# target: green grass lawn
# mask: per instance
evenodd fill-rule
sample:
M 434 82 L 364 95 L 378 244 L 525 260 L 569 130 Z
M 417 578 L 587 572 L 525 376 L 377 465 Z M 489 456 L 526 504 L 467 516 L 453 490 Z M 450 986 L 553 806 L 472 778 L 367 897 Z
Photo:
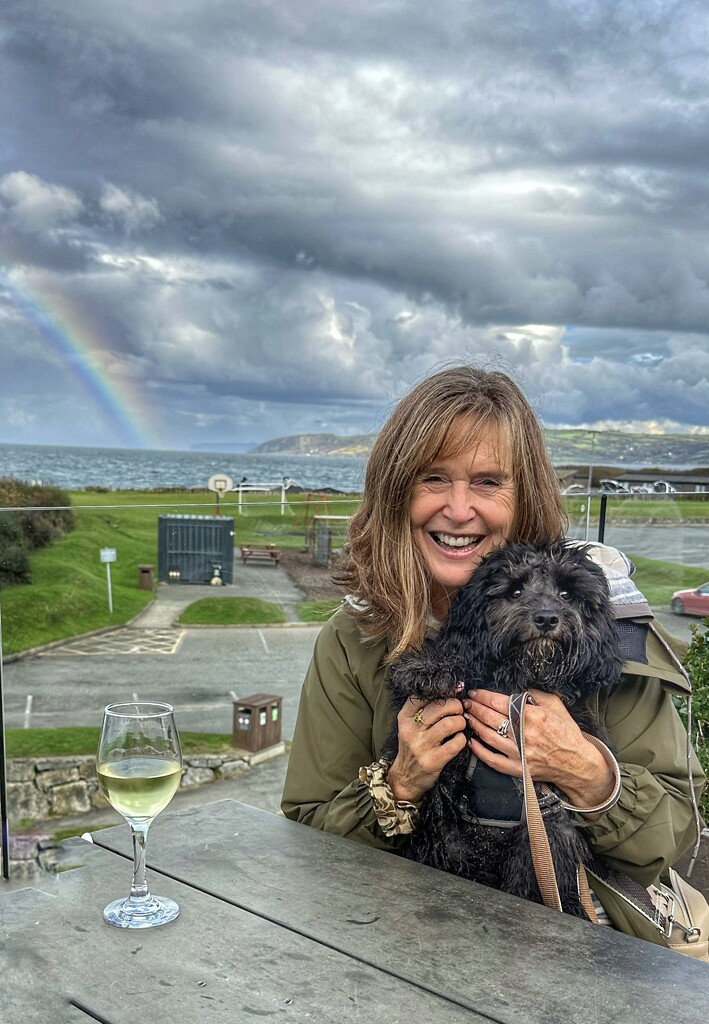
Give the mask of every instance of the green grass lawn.
M 215 597 L 201 599 L 188 606 L 179 619 L 180 624 L 191 625 L 198 624 L 221 625 L 282 623 L 287 620 L 281 606 L 260 599 L 247 597 Z
M 310 600 L 299 603 L 296 607 L 300 621 L 309 622 L 323 622 L 330 618 L 333 613 L 339 608 L 342 602 L 336 598 L 332 600 Z
M 152 593 L 138 588 L 138 565 L 150 564 L 157 568 L 157 521 L 159 514 L 215 514 L 215 497 L 206 491 L 113 491 L 102 493 L 79 491 L 70 493 L 78 521 L 77 529 L 55 544 L 32 555 L 33 583 L 2 589 L 3 651 L 9 654 L 130 620 L 152 599 Z M 281 515 L 280 493 L 244 495 L 241 515 L 236 493 L 221 502 L 221 515 L 234 517 L 234 545 L 250 542 L 273 542 L 282 547 L 303 548 L 308 524 L 313 514 L 347 515 L 357 509 L 358 496 L 327 496 L 327 508 L 321 498 L 298 495 L 288 496 L 285 515 Z M 657 522 L 681 522 L 681 518 L 709 517 L 709 502 L 698 497 L 672 501 L 634 499 L 609 501 L 609 519 L 625 515 Z M 640 570 L 637 581 L 652 603 L 666 604 L 673 590 L 703 582 L 708 572 L 668 563 L 645 564 L 647 560 L 637 559 Z M 215 604 L 222 606 L 204 613 L 198 609 L 191 614 L 208 614 L 204 622 L 257 622 L 244 611 L 233 612 L 221 597 Z M 334 602 L 305 602 L 299 614 L 306 621 L 323 621 L 338 604 Z M 113 612 L 108 609 L 106 567 L 99 561 L 100 548 L 116 548 L 117 561 L 111 565 Z M 570 499 L 569 508 L 577 509 L 578 499 Z M 597 513 L 598 499 L 594 498 L 592 510 Z M 237 614 L 224 620 L 218 616 Z M 262 622 L 277 621 L 267 616 Z
M 4 588 L 1 595 L 3 624 L 3 652 L 9 654 L 108 626 L 122 624 L 137 614 L 152 598 L 151 592 L 138 589 L 138 565 L 151 563 L 157 572 L 157 523 L 159 514 L 213 515 L 216 510 L 215 497 L 208 492 L 111 491 L 103 493 L 71 491 L 72 504 L 77 512 L 78 528 L 57 543 L 32 555 L 32 583 Z M 323 506 L 296 494 L 287 500 L 287 515 L 281 515 L 280 495 L 244 495 L 243 511 L 240 515 L 235 494 L 228 501 L 221 501 L 221 515 L 234 517 L 234 544 L 269 540 L 283 547 L 302 548 L 311 514 L 323 512 Z M 99 558 L 100 548 L 116 548 L 117 561 L 111 565 L 113 612 L 109 613 L 106 568 Z M 348 514 L 358 505 L 357 497 L 339 500 L 327 498 L 331 514 Z
M 154 523 L 128 512 L 108 510 L 101 513 L 84 511 L 79 513 L 77 529 L 49 547 L 36 552 L 31 556 L 32 580 L 30 584 L 8 587 L 2 589 L 3 649 L 6 654 L 27 649 L 52 641 L 129 620 L 153 598 L 151 592 L 137 589 L 138 564 L 154 561 Z M 100 563 L 99 552 L 104 547 L 115 547 L 118 560 L 111 565 L 113 612 L 109 613 L 106 566 Z
M 6 733 L 6 751 L 8 757 L 38 757 L 96 755 L 100 733 L 100 726 L 72 726 L 70 727 L 18 729 L 8 729 Z M 217 734 L 180 731 L 183 753 L 187 755 L 200 754 L 218 754 L 229 753 L 233 751 L 231 734 Z
M 635 522 L 649 522 L 668 525 L 674 523 L 680 523 L 684 520 L 709 521 L 709 494 L 685 496 L 673 495 L 667 498 L 649 496 L 637 496 L 625 497 L 614 495 L 607 495 L 607 521 L 617 523 L 625 519 Z M 563 500 L 571 522 L 585 518 L 585 498 L 577 496 L 564 496 Z M 593 495 L 591 501 L 591 519 L 597 521 L 600 511 L 600 495 Z
M 649 559 L 629 553 L 628 555 L 636 565 L 636 571 L 633 576 L 633 580 L 644 595 L 651 606 L 668 605 L 674 591 L 698 586 L 709 579 L 709 570 L 675 563 Z

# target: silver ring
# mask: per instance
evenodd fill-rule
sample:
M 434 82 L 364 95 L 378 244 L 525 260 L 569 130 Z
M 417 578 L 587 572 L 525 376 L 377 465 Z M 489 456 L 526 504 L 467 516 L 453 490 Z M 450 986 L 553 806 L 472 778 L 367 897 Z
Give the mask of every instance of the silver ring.
M 504 718 L 498 727 L 497 732 L 502 738 L 506 738 L 510 724 L 510 718 Z

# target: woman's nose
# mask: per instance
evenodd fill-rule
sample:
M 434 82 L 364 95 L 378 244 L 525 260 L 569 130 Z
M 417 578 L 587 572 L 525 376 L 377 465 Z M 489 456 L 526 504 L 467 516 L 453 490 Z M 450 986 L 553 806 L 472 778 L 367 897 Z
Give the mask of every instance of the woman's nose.
M 475 517 L 476 513 L 474 505 L 474 495 L 467 483 L 459 482 L 453 482 L 448 491 L 446 505 L 444 512 L 451 521 L 465 523 Z

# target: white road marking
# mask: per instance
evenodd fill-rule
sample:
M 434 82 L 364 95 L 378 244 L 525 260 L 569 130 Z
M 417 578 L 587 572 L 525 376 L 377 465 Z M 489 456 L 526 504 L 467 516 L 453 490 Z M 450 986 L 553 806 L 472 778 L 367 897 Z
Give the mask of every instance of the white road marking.
M 261 629 L 258 629 L 258 633 L 266 653 L 270 653 L 265 637 Z

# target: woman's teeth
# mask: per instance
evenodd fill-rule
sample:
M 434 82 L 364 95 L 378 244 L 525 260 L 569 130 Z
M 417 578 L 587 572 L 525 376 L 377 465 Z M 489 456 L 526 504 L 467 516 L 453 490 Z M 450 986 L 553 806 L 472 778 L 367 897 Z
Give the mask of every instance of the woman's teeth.
M 432 533 L 431 535 L 437 543 L 443 546 L 458 548 L 468 547 L 476 545 L 482 539 L 479 535 L 475 536 L 458 536 L 439 533 Z

